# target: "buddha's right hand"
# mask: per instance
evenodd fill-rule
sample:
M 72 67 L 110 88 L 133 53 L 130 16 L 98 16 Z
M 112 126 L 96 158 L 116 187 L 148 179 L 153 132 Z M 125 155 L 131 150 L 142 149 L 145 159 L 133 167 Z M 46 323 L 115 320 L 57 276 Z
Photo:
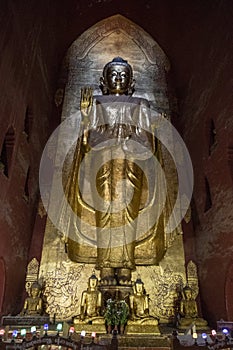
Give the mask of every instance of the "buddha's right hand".
M 85 124 L 83 125 L 87 125 L 89 121 L 88 118 L 88 117 L 90 114 L 92 108 L 93 102 L 93 89 L 90 87 L 85 87 L 81 89 L 81 93 L 80 108 L 82 115 L 83 118 L 82 121 Z

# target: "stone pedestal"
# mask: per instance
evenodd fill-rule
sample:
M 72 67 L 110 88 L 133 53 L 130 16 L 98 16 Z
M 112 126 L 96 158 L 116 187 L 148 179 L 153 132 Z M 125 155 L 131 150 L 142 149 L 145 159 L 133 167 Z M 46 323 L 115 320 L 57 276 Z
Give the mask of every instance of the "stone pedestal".
M 79 322 L 81 323 L 75 323 L 74 326 L 75 330 L 77 333 L 81 333 L 82 330 L 84 330 L 88 333 L 96 332 L 98 334 L 105 334 L 107 333 L 105 324 L 90 324 Z
M 96 318 L 88 319 L 82 321 L 78 319 L 74 319 L 74 327 L 76 332 L 79 333 L 83 330 L 84 330 L 88 333 L 96 332 L 98 334 L 106 334 L 107 331 L 106 330 L 105 321 L 103 317 L 94 317 Z
M 185 318 L 181 318 L 179 322 L 178 328 L 182 330 L 185 330 L 195 324 L 196 328 L 196 330 L 207 330 L 209 329 L 207 321 L 202 318 L 187 318 L 183 317 Z
M 118 349 L 132 349 L 145 350 L 146 348 L 152 350 L 171 350 L 171 343 L 167 335 L 166 336 L 154 335 L 155 334 L 141 335 L 137 334 L 127 335 L 123 334 L 125 335 L 117 336 L 118 344 Z M 106 344 L 110 344 L 112 337 L 112 335 L 108 334 L 110 335 L 104 335 L 99 337 L 100 344 L 101 343 Z
M 140 323 L 142 324 L 136 323 L 131 323 L 127 325 L 125 330 L 125 334 L 130 335 L 159 335 L 161 334 L 159 329 L 158 324 L 146 324 Z
M 1 322 L 3 326 L 29 326 L 40 325 L 49 324 L 50 318 L 49 320 L 49 315 L 45 315 L 47 316 L 3 316 Z

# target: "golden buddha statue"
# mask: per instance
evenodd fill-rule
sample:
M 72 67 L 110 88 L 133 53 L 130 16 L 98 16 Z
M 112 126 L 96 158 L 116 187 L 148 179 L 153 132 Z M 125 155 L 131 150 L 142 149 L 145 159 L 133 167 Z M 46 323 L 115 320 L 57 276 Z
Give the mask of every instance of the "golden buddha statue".
M 44 314 L 43 305 L 43 300 L 41 296 L 41 287 L 39 283 L 38 282 L 34 282 L 31 287 L 30 292 L 30 296 L 28 296 L 25 300 L 23 309 L 20 314 L 22 316 L 41 316 Z
M 135 292 L 130 297 L 131 320 L 135 322 L 153 324 L 158 324 L 158 320 L 153 317 L 149 315 L 149 298 L 145 291 L 144 287 L 144 283 L 142 282 L 141 278 L 138 278 L 135 283 Z
M 140 333 L 160 333 L 158 327 L 158 320 L 156 317 L 149 315 L 149 297 L 146 293 L 144 285 L 140 277 L 135 281 L 134 292 L 130 297 L 130 319 L 128 322 L 128 333 L 135 333 L 138 329 Z
M 99 316 L 100 315 L 101 303 L 101 292 L 98 291 L 97 286 L 98 281 L 96 276 L 94 274 L 89 278 L 88 289 L 82 293 L 81 303 L 81 307 L 80 320 L 88 319 Z
M 88 278 L 88 286 L 87 290 L 83 291 L 81 299 L 80 310 L 80 315 L 74 318 L 74 324 L 76 331 L 80 331 L 83 326 L 83 324 L 94 325 L 98 331 L 104 330 L 105 333 L 105 328 L 104 324 L 105 324 L 104 318 L 100 315 L 102 304 L 102 295 L 98 288 L 98 279 L 94 273 Z M 101 328 L 99 330 L 98 324 Z
M 180 311 L 179 328 L 183 329 L 188 328 L 191 324 L 195 324 L 197 329 L 203 329 L 208 328 L 207 323 L 207 321 L 202 318 L 201 319 L 198 315 L 198 311 L 197 304 L 192 295 L 192 290 L 189 286 L 185 286 L 183 289 L 183 297 L 180 304 Z
M 163 205 L 162 194 L 158 196 L 158 187 L 150 189 L 143 170 L 150 169 L 150 178 L 156 173 L 151 160 L 157 149 L 153 132 L 153 123 L 148 102 L 145 98 L 133 97 L 134 83 L 132 68 L 124 59 L 117 57 L 105 65 L 101 82 L 103 95 L 93 96 L 91 87 L 82 89 L 80 106 L 82 117 L 82 136 L 78 140 L 71 171 L 66 188 L 66 196 L 73 211 L 81 220 L 69 224 L 69 233 L 65 240 L 68 255 L 72 261 L 95 263 L 96 269 L 100 270 L 101 284 L 106 285 L 131 285 L 131 274 L 137 264 L 144 265 L 150 265 L 157 264 L 165 253 L 165 246 L 163 214 L 157 215 Z M 147 256 L 143 252 L 138 257 L 136 253 L 136 247 L 146 242 L 148 240 L 151 251 Z M 92 205 L 88 203 L 82 191 L 88 181 L 89 173 L 94 174 L 95 178 L 89 181 L 88 199 L 91 195 Z M 149 215 L 140 223 L 139 216 L 147 207 L 154 208 L 153 215 Z M 86 243 L 85 239 L 90 233 L 91 228 L 95 229 L 93 238 Z M 85 232 L 85 223 L 89 225 Z

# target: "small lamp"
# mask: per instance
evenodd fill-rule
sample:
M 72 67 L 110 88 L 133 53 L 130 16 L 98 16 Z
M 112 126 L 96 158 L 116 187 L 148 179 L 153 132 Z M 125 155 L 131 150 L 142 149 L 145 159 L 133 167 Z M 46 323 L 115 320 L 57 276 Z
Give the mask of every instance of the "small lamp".
M 211 331 L 211 335 L 210 336 L 212 341 L 216 343 L 218 342 L 217 333 L 215 329 L 212 329 Z
M 198 334 L 195 332 L 193 332 L 192 336 L 194 340 L 194 345 L 198 345 L 197 342 Z
M 31 333 L 35 333 L 36 331 L 36 326 L 32 326 L 31 329 Z
M 230 339 L 228 337 L 229 333 L 229 330 L 227 328 L 223 328 L 222 331 L 222 332 L 225 336 L 225 340 L 226 342 Z
M 202 333 L 202 339 L 205 340 L 206 345 L 208 345 L 207 336 L 207 334 L 206 333 Z
M 26 335 L 26 330 L 24 327 L 22 330 L 21 328 L 20 335 L 24 338 Z
M 12 335 L 15 339 L 16 338 L 18 334 L 18 330 L 13 330 Z
M 18 332 L 18 330 L 13 330 L 12 335 L 12 343 L 16 342 L 15 341 L 15 338 L 17 338 Z
M 4 337 L 5 331 L 4 329 L 0 329 L 0 343 L 2 340 L 3 335 Z
M 43 328 L 45 332 L 45 336 L 47 336 L 47 332 L 49 328 L 48 324 L 44 324 Z
M 75 330 L 73 326 L 69 328 L 69 337 L 71 337 Z
M 32 326 L 31 329 L 31 333 L 34 339 L 36 336 L 36 326 Z
M 57 330 L 57 335 L 59 335 L 59 333 L 62 329 L 63 327 L 62 323 L 58 323 L 56 328 Z
M 96 332 L 92 332 L 91 334 L 92 340 L 93 343 L 94 341 L 94 340 L 96 337 Z
M 81 338 L 82 340 L 85 336 L 86 335 L 86 331 L 84 330 L 82 330 L 81 333 Z

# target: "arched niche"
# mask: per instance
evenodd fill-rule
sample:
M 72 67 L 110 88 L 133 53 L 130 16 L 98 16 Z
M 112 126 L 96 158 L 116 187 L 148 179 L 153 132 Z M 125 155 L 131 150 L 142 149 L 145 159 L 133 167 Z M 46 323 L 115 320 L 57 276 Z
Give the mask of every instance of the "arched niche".
M 60 89 L 62 86 L 64 90 L 64 98 L 62 116 L 63 120 L 77 111 L 79 107 L 80 93 L 80 89 L 84 86 L 91 86 L 94 90 L 94 94 L 101 94 L 99 87 L 99 80 L 102 75 L 104 65 L 115 57 L 120 56 L 127 60 L 132 66 L 136 80 L 134 96 L 139 96 L 148 99 L 155 109 L 169 115 L 169 105 L 167 95 L 167 84 L 166 73 L 170 67 L 169 61 L 161 48 L 155 40 L 139 26 L 126 18 L 118 14 L 103 20 L 99 22 L 86 31 L 73 42 L 68 51 L 65 58 L 60 79 Z

